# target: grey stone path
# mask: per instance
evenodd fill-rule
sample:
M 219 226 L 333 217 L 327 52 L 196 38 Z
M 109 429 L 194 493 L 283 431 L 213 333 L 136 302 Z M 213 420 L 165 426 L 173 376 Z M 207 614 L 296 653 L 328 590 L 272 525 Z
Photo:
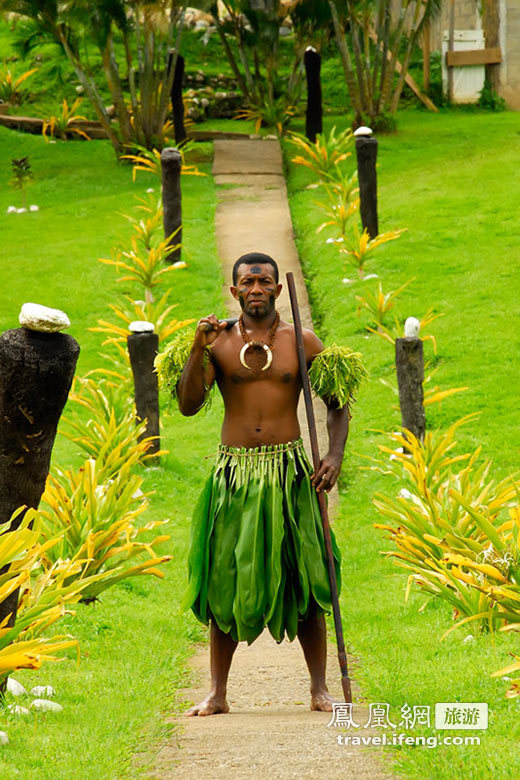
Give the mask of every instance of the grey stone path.
M 230 714 L 204 718 L 174 717 L 181 730 L 180 742 L 175 738 L 161 749 L 153 776 L 159 779 L 178 777 L 184 780 L 222 779 L 226 778 L 284 780 L 299 778 L 382 780 L 393 776 L 385 767 L 380 747 L 345 747 L 337 743 L 338 728 L 327 728 L 330 714 L 310 712 L 307 671 L 298 642 L 278 644 L 265 632 L 251 647 L 240 645 L 236 652 L 230 676 L 229 690 Z M 244 252 L 259 251 L 272 255 L 280 265 L 281 281 L 285 284 L 285 273 L 290 270 L 294 273 L 304 326 L 312 326 L 307 294 L 294 241 L 278 141 L 223 141 L 215 141 L 213 173 L 219 189 L 216 222 L 218 248 L 226 281 L 230 279 L 233 262 Z M 204 646 L 192 659 L 193 687 L 185 691 L 186 701 L 197 702 L 206 695 L 209 685 L 209 650 Z M 332 694 L 341 702 L 342 698 L 335 644 L 329 647 L 328 683 Z M 279 300 L 281 318 L 292 321 L 288 296 L 285 288 Z M 316 408 L 322 443 L 321 452 L 326 442 L 324 404 Z M 369 719 L 366 706 L 354 705 L 355 721 L 363 725 Z M 227 283 L 225 289 L 231 312 L 236 312 L 236 302 L 230 297 Z M 354 733 L 366 736 L 375 732 L 362 728 Z M 356 695 L 355 666 L 351 663 L 350 673 L 354 672 L 354 696 Z

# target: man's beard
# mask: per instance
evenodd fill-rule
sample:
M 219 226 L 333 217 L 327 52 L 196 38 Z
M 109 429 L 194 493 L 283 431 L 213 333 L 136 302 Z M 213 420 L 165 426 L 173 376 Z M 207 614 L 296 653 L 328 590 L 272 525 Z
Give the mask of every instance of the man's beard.
M 275 311 L 275 297 L 271 295 L 266 303 L 262 301 L 262 307 L 247 307 L 243 297 L 239 295 L 239 301 L 242 311 L 252 318 L 262 318 Z

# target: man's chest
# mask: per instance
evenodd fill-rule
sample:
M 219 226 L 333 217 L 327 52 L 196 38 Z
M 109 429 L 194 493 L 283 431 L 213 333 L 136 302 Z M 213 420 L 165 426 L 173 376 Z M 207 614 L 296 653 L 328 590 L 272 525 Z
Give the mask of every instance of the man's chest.
M 288 388 L 299 383 L 298 363 L 296 349 L 285 337 L 266 350 L 263 346 L 250 346 L 242 341 L 230 340 L 213 353 L 213 360 L 218 380 L 231 383 L 236 386 L 261 382 L 275 383 Z

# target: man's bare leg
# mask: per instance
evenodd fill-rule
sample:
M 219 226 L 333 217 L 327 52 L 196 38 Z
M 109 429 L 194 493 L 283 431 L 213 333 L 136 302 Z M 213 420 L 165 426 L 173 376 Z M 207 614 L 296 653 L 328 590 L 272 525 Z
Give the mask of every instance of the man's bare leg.
M 212 681 L 211 691 L 203 701 L 186 712 L 187 717 L 196 716 L 205 716 L 229 712 L 229 706 L 226 699 L 227 681 L 233 655 L 238 643 L 228 634 L 223 633 L 213 621 L 211 621 L 210 634 L 210 662 Z
M 333 700 L 328 691 L 326 680 L 327 640 L 325 618 L 322 614 L 311 616 L 299 623 L 298 636 L 310 674 L 311 710 L 331 712 Z

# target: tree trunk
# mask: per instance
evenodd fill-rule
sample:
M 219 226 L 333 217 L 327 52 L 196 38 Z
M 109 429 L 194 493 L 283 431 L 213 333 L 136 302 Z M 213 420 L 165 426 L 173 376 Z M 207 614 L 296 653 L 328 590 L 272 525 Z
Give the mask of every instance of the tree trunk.
M 56 35 L 73 67 L 82 86 L 83 86 L 101 124 L 113 146 L 117 156 L 121 151 L 121 144 L 119 139 L 114 131 L 110 120 L 94 82 L 88 77 L 80 62 L 78 61 L 70 47 L 66 38 L 63 34 L 58 31 Z
M 221 26 L 220 20 L 216 16 L 216 29 L 231 67 L 244 97 L 246 101 L 250 102 L 251 98 L 250 92 L 245 80 L 240 71 L 233 53 L 230 47 L 225 33 Z
M 328 0 L 331 12 L 335 37 L 340 54 L 341 59 L 348 91 L 356 112 L 355 122 L 361 121 L 363 114 L 363 109 L 358 88 L 356 84 L 352 61 L 345 39 L 344 31 L 342 30 L 336 5 L 334 0 Z
M 105 47 L 101 52 L 104 72 L 114 105 L 124 142 L 128 145 L 132 140 L 132 131 L 130 123 L 130 119 L 125 102 L 121 83 L 117 66 L 115 59 L 111 37 L 108 36 Z
M 391 112 L 393 113 L 397 110 L 401 94 L 409 67 L 413 50 L 416 43 L 423 17 L 421 17 L 422 4 L 416 0 L 413 23 L 409 33 L 407 46 L 401 70 L 391 103 Z
M 422 48 L 423 52 L 423 86 L 426 93 L 430 89 L 431 74 L 430 60 L 431 58 L 431 26 L 429 21 L 427 21 L 424 26 L 423 33 L 423 44 Z

